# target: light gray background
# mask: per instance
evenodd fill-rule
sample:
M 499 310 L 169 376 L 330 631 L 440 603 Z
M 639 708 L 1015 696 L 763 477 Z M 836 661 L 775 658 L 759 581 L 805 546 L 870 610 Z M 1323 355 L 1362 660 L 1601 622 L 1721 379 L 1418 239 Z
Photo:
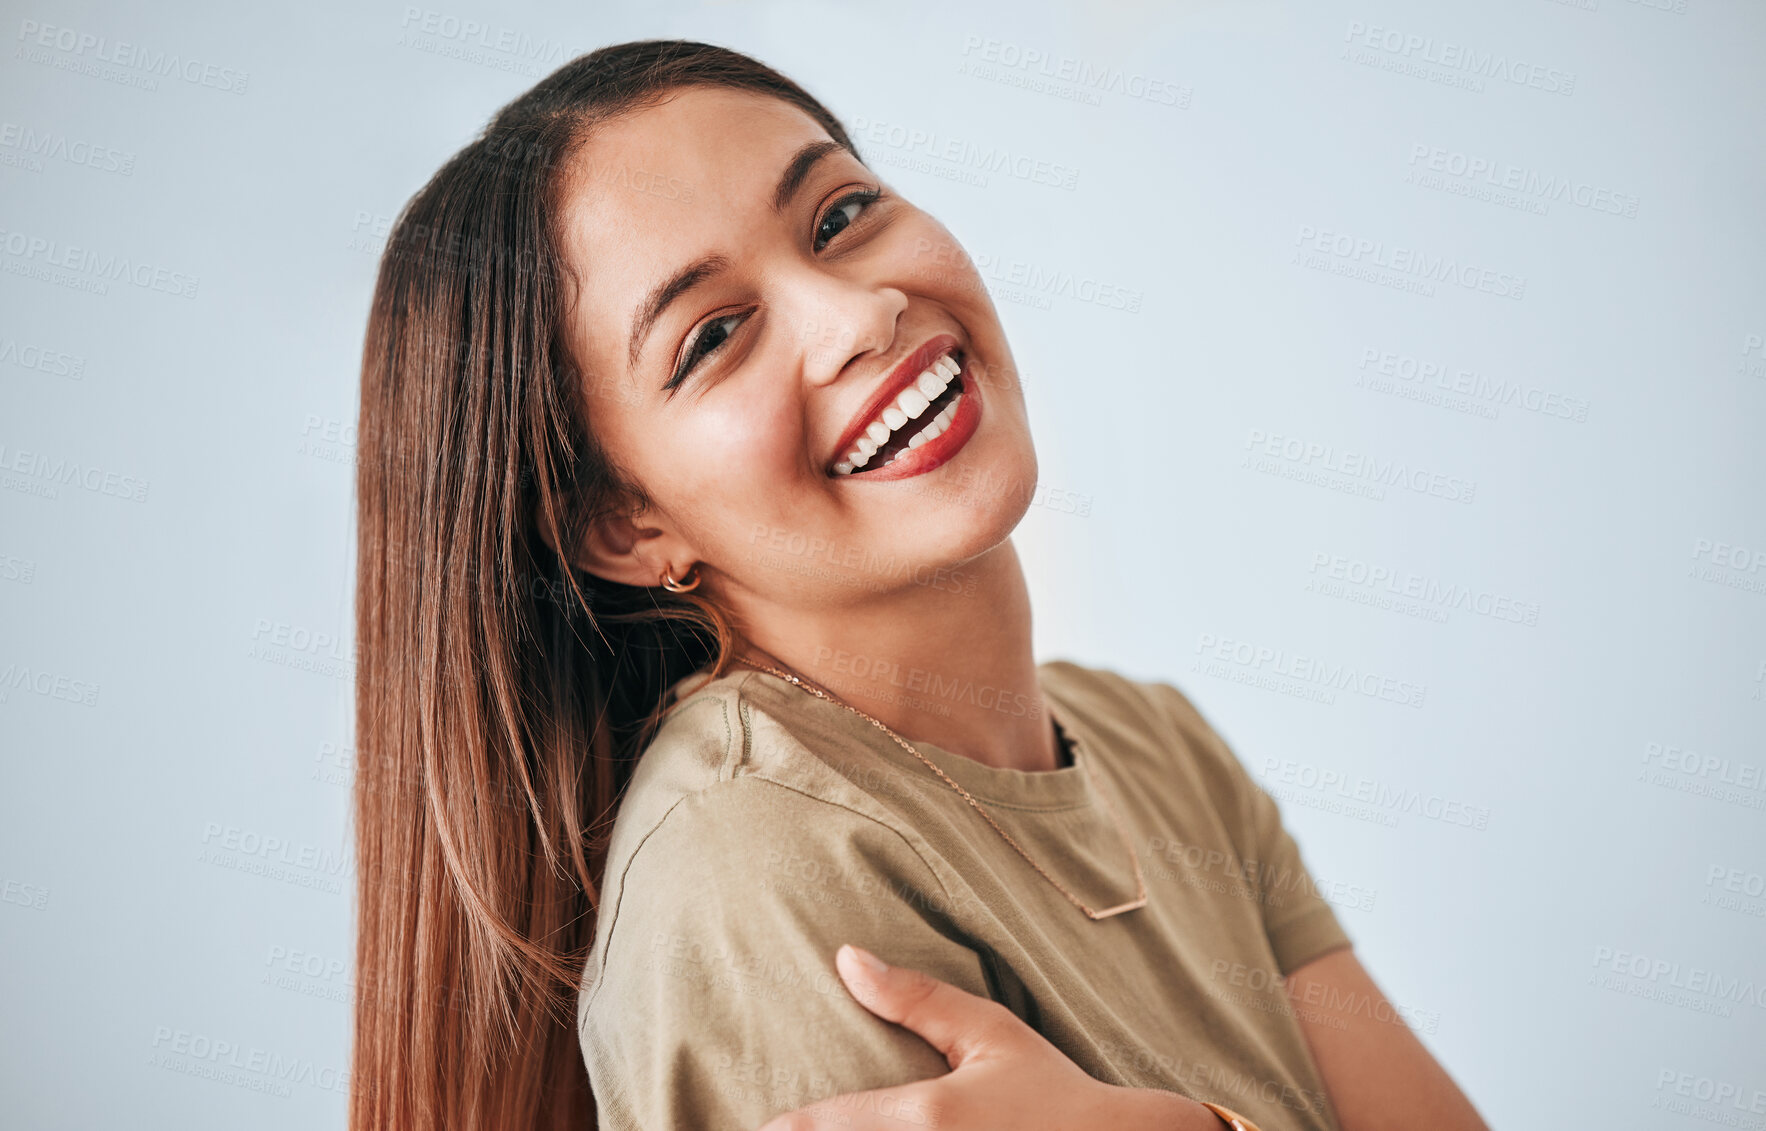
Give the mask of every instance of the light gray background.
M 780 67 L 843 115 L 879 174 L 947 224 L 984 265 L 1025 378 L 1046 489 L 1018 532 L 1036 597 L 1038 650 L 1184 687 L 1272 792 L 1371 970 L 1496 1127 L 1763 1127 L 1766 1078 L 1766 515 L 1761 420 L 1766 411 L 1766 8 L 1743 0 L 1502 0 L 1486 3 L 937 3 L 926 4 L 315 4 L 251 14 L 227 4 L 8 3 L 0 84 L 0 725 L 1 1085 L 8 1127 L 339 1125 L 345 1105 L 352 886 L 346 814 L 351 720 L 352 466 L 359 349 L 381 235 L 403 201 L 500 106 L 572 54 L 621 39 L 672 35 L 727 43 Z M 1525 280 L 1519 299 L 1440 282 L 1427 294 L 1366 277 L 1401 248 Z M 1568 95 L 1487 77 L 1479 90 L 1439 60 L 1447 50 L 1494 54 L 1575 77 Z M 1476 484 L 1469 503 L 1397 486 L 1354 495 L 1348 453 Z M 1341 666 L 1420 689 L 1420 707 L 1300 679 Z M 1435 150 L 1527 182 L 1500 199 L 1428 166 Z M 1362 361 L 1394 354 L 1483 379 L 1467 396 Z M 1071 189 L 963 163 L 998 151 L 1075 170 Z M 117 43 L 193 64 L 194 83 L 116 63 Z M 131 263 L 142 285 L 62 263 L 70 248 Z M 1413 609 L 1355 578 L 1375 569 L 1424 595 Z

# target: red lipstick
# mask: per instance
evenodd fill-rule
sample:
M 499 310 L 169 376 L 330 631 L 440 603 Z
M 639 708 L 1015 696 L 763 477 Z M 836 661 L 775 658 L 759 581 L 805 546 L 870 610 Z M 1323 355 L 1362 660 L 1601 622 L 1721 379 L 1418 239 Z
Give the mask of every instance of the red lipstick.
M 905 357 L 890 373 L 873 395 L 861 408 L 839 440 L 832 455 L 826 460 L 825 468 L 845 459 L 869 424 L 935 361 L 944 354 L 955 350 L 961 342 L 953 335 L 946 333 L 933 337 Z

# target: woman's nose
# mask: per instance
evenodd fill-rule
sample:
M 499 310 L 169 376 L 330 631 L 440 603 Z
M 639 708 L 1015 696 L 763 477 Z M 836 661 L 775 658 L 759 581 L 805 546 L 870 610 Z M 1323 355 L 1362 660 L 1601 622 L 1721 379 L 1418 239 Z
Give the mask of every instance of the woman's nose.
M 867 357 L 885 361 L 898 346 L 899 318 L 908 305 L 907 295 L 897 287 L 846 282 L 832 294 L 824 283 L 802 314 L 795 316 L 806 379 L 819 385 L 839 379 L 855 362 Z

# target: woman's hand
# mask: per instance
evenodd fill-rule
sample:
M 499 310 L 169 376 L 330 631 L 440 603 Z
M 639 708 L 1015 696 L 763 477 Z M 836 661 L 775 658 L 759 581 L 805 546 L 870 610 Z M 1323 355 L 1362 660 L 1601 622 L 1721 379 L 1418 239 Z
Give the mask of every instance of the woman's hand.
M 935 1127 L 945 1131 L 992 1129 L 1075 1131 L 1092 1128 L 1125 1131 L 1220 1131 L 1224 1124 L 1206 1108 L 1173 1092 L 1112 1086 L 1095 1079 L 999 1003 L 975 996 L 914 969 L 886 966 L 867 951 L 848 945 L 837 951 L 836 966 L 850 993 L 873 1013 L 917 1033 L 946 1057 L 952 1071 L 944 1076 L 888 1088 L 831 1097 L 768 1121 L 758 1131 L 903 1131 L 904 1126 Z

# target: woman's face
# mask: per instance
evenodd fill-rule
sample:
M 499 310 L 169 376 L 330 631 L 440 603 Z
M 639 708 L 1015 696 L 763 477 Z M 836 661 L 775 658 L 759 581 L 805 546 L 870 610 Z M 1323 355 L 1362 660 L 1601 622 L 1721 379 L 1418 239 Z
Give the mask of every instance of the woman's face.
M 931 570 L 962 564 L 1004 542 L 1028 507 L 1037 471 L 1020 384 L 992 302 L 971 262 L 945 227 L 898 195 L 797 107 L 770 97 L 714 87 L 688 87 L 664 103 L 600 126 L 572 164 L 563 218 L 564 253 L 579 282 L 567 305 L 568 344 L 582 366 L 589 426 L 613 462 L 649 494 L 654 509 L 599 527 L 578 562 L 601 577 L 647 587 L 698 562 L 706 592 L 749 606 L 837 606 L 933 583 Z M 948 380 L 934 363 L 948 354 L 961 364 Z

